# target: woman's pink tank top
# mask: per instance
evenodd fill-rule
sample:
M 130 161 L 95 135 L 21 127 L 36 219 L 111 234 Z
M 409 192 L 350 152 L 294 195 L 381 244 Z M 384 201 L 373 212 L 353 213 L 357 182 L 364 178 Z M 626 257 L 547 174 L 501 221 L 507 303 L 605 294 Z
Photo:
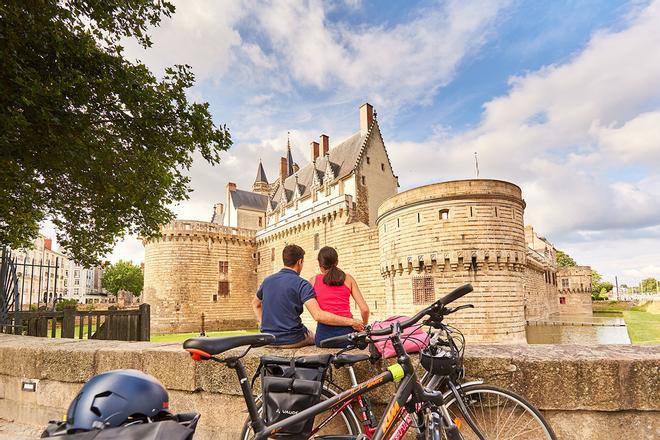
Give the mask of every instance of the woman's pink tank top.
M 345 284 L 340 286 L 332 286 L 328 285 L 323 282 L 324 274 L 320 274 L 315 277 L 314 289 L 316 293 L 316 298 L 322 310 L 341 316 L 351 318 L 353 318 L 350 307 L 350 301 L 351 291 Z

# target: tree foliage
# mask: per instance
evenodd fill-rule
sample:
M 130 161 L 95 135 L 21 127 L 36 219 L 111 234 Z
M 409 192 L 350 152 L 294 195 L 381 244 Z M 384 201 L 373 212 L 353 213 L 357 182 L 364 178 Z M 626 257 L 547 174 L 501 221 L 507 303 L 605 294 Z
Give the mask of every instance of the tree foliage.
M 606 298 L 608 292 L 612 291 L 613 287 L 614 287 L 612 283 L 607 281 L 602 281 L 602 275 L 596 271 L 592 269 L 592 299 L 602 299 Z
M 572 267 L 577 266 L 577 264 L 575 260 L 563 251 L 557 249 L 556 252 L 557 263 L 559 267 Z
M 658 281 L 654 278 L 652 276 L 641 281 L 641 291 L 646 293 L 647 292 L 655 293 L 658 285 Z
M 190 102 L 185 93 L 195 82 L 189 66 L 176 65 L 166 70 L 162 79 L 157 79 L 144 64 L 125 59 L 120 39 L 134 39 L 145 48 L 151 45 L 146 29 L 173 13 L 174 7 L 167 1 L 139 0 L 10 0 L 0 3 L 0 209 L 0 243 L 16 247 L 29 246 L 43 220 L 50 219 L 58 229 L 57 238 L 75 261 L 90 266 L 111 250 L 117 239 L 127 233 L 138 233 L 147 237 L 157 235 L 159 226 L 174 218 L 169 206 L 189 197 L 189 181 L 186 172 L 191 166 L 195 150 L 212 165 L 219 161 L 219 154 L 232 144 L 227 127 L 213 124 L 207 103 Z
M 61 311 L 65 309 L 77 309 L 79 304 L 77 299 L 63 299 L 62 300 L 58 300 L 55 305 L 56 312 L 57 311 Z
M 121 290 L 126 290 L 137 296 L 141 294 L 143 288 L 144 280 L 143 273 L 139 266 L 134 265 L 129 261 L 120 261 L 106 268 L 104 271 L 102 279 L 102 287 L 106 289 L 110 292 L 115 295 Z

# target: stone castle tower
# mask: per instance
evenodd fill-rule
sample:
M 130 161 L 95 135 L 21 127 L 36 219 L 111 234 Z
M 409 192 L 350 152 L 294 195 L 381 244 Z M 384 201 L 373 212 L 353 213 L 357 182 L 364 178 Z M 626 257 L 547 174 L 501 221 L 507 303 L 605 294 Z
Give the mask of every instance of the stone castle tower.
M 465 282 L 471 282 L 476 290 L 462 300 L 477 306 L 452 319 L 471 341 L 525 343 L 525 320 L 532 311 L 540 319 L 556 306 L 556 266 L 553 253 L 543 252 L 528 243 L 523 218 L 525 205 L 520 188 L 508 182 L 482 179 L 446 182 L 415 188 L 398 194 L 398 185 L 372 105 L 364 104 L 359 108 L 359 131 L 331 148 L 329 136 L 321 134 L 318 142 L 311 142 L 309 162 L 301 168 L 294 162 L 290 142 L 279 164 L 279 176 L 270 183 L 260 160 L 252 191 L 240 190 L 231 181 L 227 186 L 225 205 L 216 203 L 212 222 L 176 221 L 163 228 L 162 239 L 145 241 L 145 299 L 152 304 L 153 332 L 188 331 L 199 328 L 203 311 L 208 329 L 255 326 L 250 302 L 263 278 L 280 269 L 282 248 L 292 242 L 307 250 L 302 276 L 308 279 L 318 272 L 317 251 L 325 245 L 337 248 L 341 268 L 356 278 L 375 320 L 396 314 L 411 314 Z M 539 238 L 539 246 L 553 246 Z M 310 316 L 303 318 L 313 328 Z

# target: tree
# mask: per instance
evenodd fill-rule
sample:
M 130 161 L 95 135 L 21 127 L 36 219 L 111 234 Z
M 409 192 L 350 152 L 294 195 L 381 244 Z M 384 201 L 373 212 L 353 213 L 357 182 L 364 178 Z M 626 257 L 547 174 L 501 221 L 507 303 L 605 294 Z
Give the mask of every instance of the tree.
M 641 281 L 641 291 L 644 292 L 650 292 L 655 293 L 656 291 L 656 286 L 658 285 L 658 281 L 655 278 L 651 277 L 645 279 Z
M 559 267 L 572 267 L 577 266 L 577 264 L 574 259 L 569 256 L 569 255 L 562 251 L 557 249 L 556 252 L 557 263 Z
M 79 304 L 77 300 L 75 299 L 61 299 L 63 300 L 58 300 L 55 305 L 56 312 L 57 311 L 61 311 L 65 309 L 77 309 Z
M 175 217 L 168 207 L 189 197 L 189 179 L 186 175 L 196 151 L 211 164 L 218 163 L 220 153 L 231 146 L 231 138 L 226 126 L 216 126 L 212 121 L 208 103 L 189 102 L 185 92 L 195 83 L 189 66 L 177 65 L 166 70 L 162 79 L 157 79 L 143 63 L 126 60 L 120 40 L 133 39 L 147 49 L 151 44 L 146 28 L 158 25 L 162 17 L 170 17 L 175 7 L 167 1 L 139 0 L 53 0 L 27 1 L 11 0 L 0 4 L 0 210 L 0 244 L 27 248 L 38 232 L 40 222 L 49 218 L 57 228 L 57 238 L 73 259 L 84 265 L 94 265 L 111 250 L 117 239 L 128 233 L 138 233 L 146 237 L 157 236 L 160 226 Z
M 592 269 L 592 299 L 600 299 L 605 297 L 607 293 L 611 291 L 614 287 L 612 283 L 607 281 L 603 282 L 602 279 L 602 275 L 596 271 Z
M 141 294 L 143 288 L 144 280 L 143 273 L 139 266 L 134 265 L 129 261 L 124 261 L 120 260 L 116 264 L 112 265 L 105 269 L 102 279 L 102 287 L 106 289 L 116 296 L 120 290 L 126 290 L 137 296 Z

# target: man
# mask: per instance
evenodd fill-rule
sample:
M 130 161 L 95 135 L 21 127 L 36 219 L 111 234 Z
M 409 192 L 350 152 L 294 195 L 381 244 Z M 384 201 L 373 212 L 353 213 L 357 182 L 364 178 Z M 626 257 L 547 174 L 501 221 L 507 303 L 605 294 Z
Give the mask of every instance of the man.
M 273 334 L 276 338 L 275 345 L 284 348 L 296 348 L 314 344 L 314 334 L 304 326 L 300 317 L 303 311 L 303 304 L 316 321 L 327 325 L 340 326 L 350 326 L 359 331 L 364 329 L 363 323 L 355 319 L 335 315 L 321 309 L 316 299 L 314 290 L 310 283 L 299 276 L 302 271 L 305 251 L 297 245 L 287 245 L 282 252 L 282 256 L 284 267 L 278 272 L 267 277 L 263 282 L 253 300 L 253 309 L 260 326 L 261 332 Z

